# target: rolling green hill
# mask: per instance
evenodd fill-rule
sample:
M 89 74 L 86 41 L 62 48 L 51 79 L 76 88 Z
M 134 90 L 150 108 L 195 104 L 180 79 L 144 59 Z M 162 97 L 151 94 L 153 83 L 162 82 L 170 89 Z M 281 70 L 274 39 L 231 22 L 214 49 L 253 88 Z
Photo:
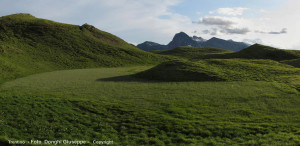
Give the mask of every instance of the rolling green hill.
M 86 24 L 80 26 L 60 23 L 48 20 L 37 18 L 29 14 L 16 14 L 12 15 L 6 16 L 0 18 L 0 81 L 35 73 L 49 71 L 65 69 L 85 68 L 122 66 L 146 64 L 155 64 L 160 62 L 164 59 L 158 55 L 142 51 L 111 34 L 100 30 L 90 25 Z
M 290 65 L 296 67 L 300 68 L 300 57 L 299 59 L 285 60 L 280 62 L 282 63 Z
M 165 55 L 169 55 L 181 57 L 191 59 L 198 59 L 207 58 L 208 56 L 220 54 L 229 53 L 233 53 L 233 51 L 231 51 L 223 49 L 216 48 L 210 47 L 179 47 L 171 50 L 159 51 L 152 51 L 155 53 Z
M 270 81 L 287 82 L 292 79 L 298 78 L 300 76 L 300 69 L 271 60 L 262 60 L 234 59 L 206 59 L 202 60 L 193 62 L 191 61 L 181 60 L 165 62 L 155 67 L 140 73 L 136 74 L 136 76 L 152 80 L 171 81 L 250 81 L 248 80 L 257 81 Z M 289 84 L 293 87 L 300 89 L 300 80 L 298 79 L 297 80 L 293 80 L 293 84 Z
M 192 60 L 211 59 L 231 59 L 235 58 L 254 59 L 269 59 L 277 61 L 290 60 L 296 59 L 300 58 L 300 51 L 296 50 L 289 50 L 279 49 L 271 47 L 258 44 L 255 44 L 238 52 L 234 52 L 222 49 L 209 47 L 204 47 L 200 48 L 194 47 L 179 47 L 171 50 L 159 51 L 153 51 L 153 53 L 165 55 L 168 55 L 175 56 Z M 296 62 L 291 64 L 293 64 L 297 63 L 297 60 L 293 60 Z
M 269 59 L 278 61 L 295 59 L 300 58 L 300 51 L 296 50 L 289 50 L 279 49 L 271 47 L 258 44 L 256 44 L 237 52 L 229 54 L 225 54 L 218 56 L 214 56 L 217 58 L 236 58 L 255 59 Z

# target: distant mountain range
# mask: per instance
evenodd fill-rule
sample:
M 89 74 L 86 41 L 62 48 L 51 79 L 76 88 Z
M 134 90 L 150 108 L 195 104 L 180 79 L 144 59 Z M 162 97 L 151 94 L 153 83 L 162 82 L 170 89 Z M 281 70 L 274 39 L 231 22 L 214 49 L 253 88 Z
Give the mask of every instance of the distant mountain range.
M 145 51 L 164 50 L 168 50 L 176 48 L 182 46 L 202 47 L 213 47 L 220 48 L 233 51 L 239 51 L 250 46 L 250 45 L 243 42 L 237 42 L 230 40 L 225 40 L 214 37 L 208 40 L 206 40 L 200 37 L 195 36 L 191 37 L 186 34 L 187 33 L 181 32 L 174 35 L 173 40 L 167 45 L 164 45 L 153 42 L 147 41 L 143 43 L 137 45 L 137 47 Z

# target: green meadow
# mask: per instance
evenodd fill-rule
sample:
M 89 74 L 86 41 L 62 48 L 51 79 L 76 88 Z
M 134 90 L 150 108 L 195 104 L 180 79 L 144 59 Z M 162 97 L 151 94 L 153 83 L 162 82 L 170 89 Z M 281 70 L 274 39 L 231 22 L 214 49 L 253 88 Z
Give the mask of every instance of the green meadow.
M 0 145 L 7 145 L 11 141 L 23 140 L 27 141 L 36 140 L 78 140 L 89 141 L 89 145 L 93 145 L 92 141 L 113 141 L 113 145 L 300 145 L 300 86 L 299 51 L 289 51 L 256 44 L 238 52 L 234 52 L 216 48 L 204 47 L 206 48 L 181 47 L 165 51 L 145 52 L 109 33 L 100 30 L 91 25 L 85 24 L 80 26 L 60 23 L 35 17 L 29 14 L 16 14 L 0 17 Z
M 133 67 L 86 69 L 57 71 L 33 75 L 7 82 L 1 85 L 0 104 L 1 104 L 0 123 L 1 142 L 6 143 L 8 139 L 21 139 L 26 140 L 37 139 L 41 140 L 45 139 L 52 140 L 62 139 L 83 140 L 112 140 L 117 145 L 169 145 L 180 144 L 185 145 L 189 144 L 200 145 L 230 145 L 234 144 L 259 145 L 300 145 L 300 102 L 299 93 L 287 85 L 275 82 L 253 81 L 211 82 L 156 82 L 137 78 L 130 75 L 151 68 L 151 66 Z

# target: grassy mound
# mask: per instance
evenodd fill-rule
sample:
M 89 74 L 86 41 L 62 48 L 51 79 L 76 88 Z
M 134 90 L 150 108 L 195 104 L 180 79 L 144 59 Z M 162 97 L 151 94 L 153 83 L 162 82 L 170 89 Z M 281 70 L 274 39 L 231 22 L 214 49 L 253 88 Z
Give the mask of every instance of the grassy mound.
M 211 55 L 214 55 L 227 53 L 231 53 L 234 51 L 231 51 L 223 49 L 216 48 L 210 47 L 179 47 L 171 50 L 159 51 L 154 51 L 154 53 L 165 55 L 169 55 L 181 57 L 189 59 L 199 59 L 206 58 Z
M 0 88 L 0 145 L 10 140 L 29 140 L 33 139 L 42 140 L 59 140 L 63 139 L 70 140 L 111 140 L 116 145 L 300 145 L 300 127 L 299 123 L 300 117 L 300 99 L 298 94 L 285 84 L 270 82 L 241 81 L 229 82 L 150 82 L 137 79 L 129 75 L 150 67 L 123 67 L 117 68 L 85 69 L 58 71 L 33 75 L 4 83 Z
M 219 57 L 224 58 L 237 58 L 256 59 L 269 59 L 278 61 L 295 59 L 300 58 L 300 51 L 295 50 L 291 50 L 277 49 L 272 47 L 256 44 L 255 44 L 238 52 L 230 54 L 226 54 L 222 56 Z
M 203 60 L 194 62 L 182 60 L 172 61 L 166 62 L 159 65 L 146 71 L 137 74 L 138 77 L 140 77 L 152 80 L 173 81 L 247 81 L 251 80 L 256 81 L 277 81 L 284 82 L 283 77 L 289 77 L 300 76 L 300 69 L 287 65 L 279 63 L 275 61 L 269 60 L 258 60 L 236 59 L 207 59 Z M 300 85 L 300 82 L 295 83 Z
M 204 47 L 200 48 L 194 47 L 179 47 L 171 50 L 159 51 L 153 51 L 153 53 L 164 55 L 170 55 L 192 60 L 209 59 L 231 59 L 235 58 L 252 59 L 268 59 L 277 61 L 290 60 L 296 59 L 300 58 L 300 51 L 296 50 L 291 50 L 277 49 L 272 47 L 256 44 L 237 52 L 234 52 L 222 49 L 209 47 Z M 295 60 L 295 63 L 290 63 L 292 64 L 296 64 L 297 67 L 297 60 Z
M 137 74 L 135 76 L 140 77 L 152 80 L 171 81 L 216 81 L 225 80 L 223 79 L 218 76 L 209 68 L 202 62 L 195 62 L 180 60 L 176 60 L 178 61 L 173 61 L 165 62 L 155 67 Z
M 296 67 L 300 68 L 300 57 L 299 59 L 285 60 L 280 62 L 282 63 L 290 65 Z
M 19 77 L 25 75 L 41 72 L 63 69 L 86 68 L 123 66 L 145 64 L 155 64 L 162 61 L 163 59 L 157 55 L 145 52 L 127 43 L 121 39 L 109 33 L 97 29 L 91 25 L 85 24 L 81 26 L 59 23 L 43 19 L 40 19 L 28 14 L 16 14 L 12 15 L 6 16 L 0 18 L 0 80 L 2 80 Z

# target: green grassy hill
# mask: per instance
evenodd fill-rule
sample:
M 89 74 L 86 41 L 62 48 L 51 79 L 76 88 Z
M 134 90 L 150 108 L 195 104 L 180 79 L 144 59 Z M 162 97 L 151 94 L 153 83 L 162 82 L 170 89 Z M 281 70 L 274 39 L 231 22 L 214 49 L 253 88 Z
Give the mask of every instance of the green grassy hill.
M 296 67 L 300 68 L 300 57 L 299 59 L 285 60 L 280 62 L 282 63 L 290 65 Z
M 226 54 L 220 57 L 221 58 L 237 58 L 256 59 L 269 59 L 278 61 L 295 59 L 300 58 L 300 51 L 296 50 L 289 50 L 279 49 L 271 47 L 258 44 L 255 44 L 238 52 L 230 54 Z
M 153 53 L 161 54 L 164 55 L 168 55 L 181 57 L 191 59 L 199 59 L 208 58 L 208 56 L 220 54 L 229 53 L 233 53 L 233 51 L 229 51 L 229 50 L 222 49 L 210 47 L 179 47 L 171 50 L 159 51 L 153 51 Z
M 165 62 L 155 67 L 143 72 L 137 74 L 136 76 L 152 80 L 171 81 L 250 81 L 248 80 L 257 81 L 272 81 L 287 82 L 292 79 L 294 80 L 290 85 L 300 90 L 300 80 L 295 81 L 294 79 L 300 76 L 300 69 L 287 65 L 276 62 L 278 61 L 266 60 L 259 60 L 237 59 L 207 59 L 194 62 L 182 60 Z
M 155 64 L 160 62 L 164 59 L 158 55 L 145 52 L 127 43 L 121 39 L 111 34 L 97 29 L 91 25 L 85 24 L 81 26 L 59 23 L 52 21 L 37 18 L 29 14 L 15 14 L 13 15 L 5 16 L 0 18 L 0 81 L 35 73 L 55 70 L 81 68 L 108 67 L 147 64 Z
M 256 44 L 237 52 L 235 52 L 217 48 L 207 47 L 198 48 L 196 47 L 179 47 L 171 50 L 159 51 L 153 51 L 153 53 L 165 55 L 175 56 L 192 60 L 209 59 L 217 58 L 222 59 L 242 58 L 247 59 L 269 59 L 277 61 L 290 60 L 297 59 L 300 58 L 300 51 L 296 50 L 289 50 L 279 49 L 267 46 Z M 296 60 L 294 61 L 297 62 Z

